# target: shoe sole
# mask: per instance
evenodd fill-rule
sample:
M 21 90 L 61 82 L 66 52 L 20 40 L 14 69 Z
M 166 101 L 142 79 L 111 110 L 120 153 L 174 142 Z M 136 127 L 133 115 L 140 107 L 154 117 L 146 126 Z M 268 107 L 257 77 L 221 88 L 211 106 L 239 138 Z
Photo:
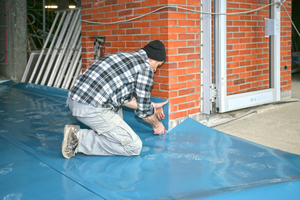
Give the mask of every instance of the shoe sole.
M 62 153 L 63 157 L 68 159 L 74 156 L 71 156 L 71 157 L 66 154 L 65 152 L 66 146 L 67 148 L 67 143 L 69 135 L 71 132 L 70 133 L 71 128 L 70 127 L 69 129 L 70 125 L 65 125 L 64 132 L 64 136 L 62 144 Z

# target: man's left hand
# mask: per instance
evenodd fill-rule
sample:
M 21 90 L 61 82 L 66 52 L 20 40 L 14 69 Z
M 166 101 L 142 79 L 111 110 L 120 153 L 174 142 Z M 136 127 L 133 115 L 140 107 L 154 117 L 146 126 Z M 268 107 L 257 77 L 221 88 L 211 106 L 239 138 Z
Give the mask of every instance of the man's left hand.
M 158 119 L 160 120 L 164 119 L 165 115 L 163 111 L 163 106 L 168 103 L 168 100 L 164 101 L 166 102 L 157 103 L 153 103 L 152 101 L 152 105 L 153 104 L 155 109 L 155 113 Z

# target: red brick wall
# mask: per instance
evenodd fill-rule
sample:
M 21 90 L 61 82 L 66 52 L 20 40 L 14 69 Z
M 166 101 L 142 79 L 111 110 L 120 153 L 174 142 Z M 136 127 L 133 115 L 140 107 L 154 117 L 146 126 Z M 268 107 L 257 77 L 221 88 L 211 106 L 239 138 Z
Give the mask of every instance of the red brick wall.
M 280 58 L 281 64 L 280 62 L 281 70 L 281 91 L 291 90 L 291 78 L 292 80 L 291 73 L 292 63 L 291 58 L 292 38 L 292 27 L 291 23 L 287 14 L 284 10 L 284 8 L 281 8 L 281 45 L 280 43 L 281 49 L 281 60 Z M 284 4 L 291 18 L 292 14 L 292 0 L 287 0 Z M 286 65 L 286 70 L 285 68 Z
M 232 15 L 227 16 L 227 60 L 228 64 L 227 73 L 227 91 L 228 95 L 233 94 L 269 88 L 269 38 L 265 36 L 264 19 L 269 17 L 269 7 L 264 8 L 264 9 L 244 15 Z M 281 91 L 291 89 L 291 25 L 285 11 L 284 13 L 282 9 L 281 16 L 281 65 Z M 258 8 L 268 4 L 270 0 L 253 0 L 249 1 L 243 0 L 227 0 L 227 13 L 242 12 L 252 9 Z M 284 4 L 290 12 L 291 9 L 291 0 Z M 285 65 L 288 68 L 285 70 Z
M 152 14 L 131 22 L 109 25 L 98 25 L 82 22 L 82 45 L 83 69 L 87 69 L 94 60 L 93 38 L 90 36 L 105 36 L 105 53 L 112 53 L 122 51 L 133 51 L 138 50 L 151 40 L 159 39 L 165 44 L 167 52 L 167 61 L 156 73 L 153 86 L 152 95 L 156 97 L 167 98 L 170 100 L 170 119 L 173 119 L 200 112 L 200 14 L 188 12 L 174 8 L 166 8 Z M 137 16 L 148 13 L 163 6 L 169 5 L 180 6 L 194 10 L 200 10 L 200 1 L 190 0 L 146 0 L 142 1 L 126 0 L 108 0 L 104 1 L 86 0 L 82 0 L 82 19 L 91 21 L 102 22 L 112 22 L 130 19 Z
M 227 60 L 228 64 L 227 71 L 227 94 L 239 93 L 269 88 L 269 38 L 265 37 L 264 20 L 265 18 L 269 18 L 269 7 L 264 8 L 264 9 L 244 15 L 231 15 L 227 16 Z M 239 1 L 228 1 L 227 6 L 227 12 L 229 13 L 246 11 L 251 9 L 255 9 L 267 4 L 268 4 L 268 0 L 262 1 L 257 0 L 253 1 L 238 0 Z
M 200 25 L 200 14 L 174 8 L 166 8 L 157 12 L 134 21 L 109 25 L 98 25 L 82 22 L 82 46 L 83 70 L 89 67 L 94 60 L 93 38 L 90 36 L 106 36 L 105 49 L 106 53 L 112 53 L 122 51 L 133 51 L 138 50 L 151 40 L 159 39 L 165 44 L 167 52 L 167 61 L 156 73 L 152 93 L 154 97 L 166 98 L 170 99 L 170 120 L 176 119 L 190 115 L 200 113 Z M 269 87 L 269 43 L 269 39 L 264 37 L 264 18 L 269 16 L 268 8 L 250 14 L 227 17 L 227 27 L 228 83 L 228 94 L 232 94 L 261 89 Z M 200 10 L 200 0 L 107 0 L 103 1 L 91 0 L 82 0 L 82 19 L 97 22 L 113 22 L 125 20 L 148 13 L 163 6 L 170 5 L 183 7 L 195 10 Z M 281 90 L 291 90 L 291 28 L 286 13 L 282 12 L 281 33 Z M 227 12 L 239 12 L 260 7 L 267 4 L 269 0 L 227 0 Z M 291 0 L 284 4 L 291 10 Z M 287 71 L 283 67 L 287 65 Z

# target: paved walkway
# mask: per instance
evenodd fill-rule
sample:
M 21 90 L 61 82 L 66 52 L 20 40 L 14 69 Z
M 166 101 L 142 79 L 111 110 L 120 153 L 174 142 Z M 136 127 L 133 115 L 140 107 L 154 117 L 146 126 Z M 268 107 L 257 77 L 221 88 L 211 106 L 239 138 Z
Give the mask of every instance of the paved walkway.
M 298 154 L 300 155 L 300 89 L 300 73 L 292 75 L 292 99 L 287 100 L 286 103 L 273 104 L 252 108 L 252 113 L 245 116 L 221 125 L 214 126 L 213 128 L 221 131 L 253 142 L 292 153 Z M 247 112 L 247 110 L 243 111 L 237 111 L 233 114 L 235 118 Z

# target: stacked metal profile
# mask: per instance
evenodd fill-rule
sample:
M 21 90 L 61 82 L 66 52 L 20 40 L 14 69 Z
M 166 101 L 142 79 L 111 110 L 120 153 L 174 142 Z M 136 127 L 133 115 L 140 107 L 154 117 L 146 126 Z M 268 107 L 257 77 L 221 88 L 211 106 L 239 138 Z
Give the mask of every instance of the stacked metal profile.
M 76 78 L 80 74 L 82 61 L 81 60 L 81 22 L 80 9 L 70 9 L 68 10 L 56 11 L 56 16 L 53 23 L 41 52 L 32 52 L 23 75 L 21 82 L 26 82 L 60 88 L 69 89 L 73 84 Z M 53 36 L 54 29 L 55 32 Z

